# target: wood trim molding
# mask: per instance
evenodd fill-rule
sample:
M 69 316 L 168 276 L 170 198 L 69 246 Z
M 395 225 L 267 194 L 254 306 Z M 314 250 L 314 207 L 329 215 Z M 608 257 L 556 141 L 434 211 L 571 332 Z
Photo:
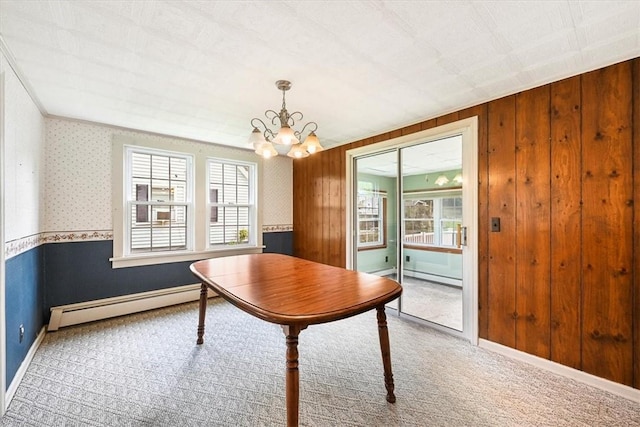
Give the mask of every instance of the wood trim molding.
M 462 249 L 431 246 L 423 246 L 419 245 L 403 244 L 403 248 L 417 250 L 434 252 L 454 254 L 462 254 Z

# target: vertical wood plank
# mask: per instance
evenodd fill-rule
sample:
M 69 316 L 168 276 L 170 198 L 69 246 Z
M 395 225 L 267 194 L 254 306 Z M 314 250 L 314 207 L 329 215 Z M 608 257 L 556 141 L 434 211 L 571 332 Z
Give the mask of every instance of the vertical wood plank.
M 489 198 L 488 211 L 489 217 L 496 217 L 501 219 L 501 232 L 489 232 L 488 244 L 488 340 L 515 348 L 516 340 L 515 314 L 516 310 L 515 278 L 516 270 L 516 227 L 515 216 L 516 212 L 515 147 L 515 96 L 510 96 L 488 103 L 488 184 Z
M 459 112 L 453 112 L 437 118 L 436 119 L 436 126 L 440 126 L 460 120 L 459 119 Z
M 320 250 L 323 222 L 322 213 L 319 207 L 322 201 L 322 182 L 319 178 L 321 173 L 320 162 L 320 158 L 327 153 L 323 151 L 307 158 L 306 166 L 308 167 L 309 180 L 307 189 L 310 193 L 310 197 L 308 201 L 307 210 L 305 218 L 305 231 L 307 238 L 304 243 L 305 247 L 306 259 L 313 261 L 320 262 Z
M 386 139 L 393 139 L 402 136 L 402 129 L 398 129 L 393 131 L 388 132 L 388 135 Z
M 307 184 L 307 174 L 308 168 L 303 164 L 293 162 L 293 236 L 294 254 L 301 257 L 305 257 L 303 242 L 307 239 L 306 226 L 303 213 L 307 211 L 307 200 L 310 193 L 305 191 L 304 188 Z
M 401 129 L 401 133 L 402 135 L 406 135 L 417 132 L 421 131 L 421 123 L 417 123 L 417 124 L 405 127 Z
M 323 216 L 323 221 L 321 227 L 322 231 L 321 246 L 321 253 L 320 258 L 324 264 L 331 264 L 331 217 L 330 213 L 331 183 L 331 167 L 332 152 L 324 152 L 315 154 L 325 154 L 320 157 L 321 162 L 322 176 L 322 191 L 320 208 Z
M 340 156 L 341 150 L 338 148 L 328 152 L 329 164 L 329 169 L 328 173 L 329 177 L 329 200 L 328 204 L 329 208 L 329 251 L 328 264 L 335 266 L 340 266 L 341 224 L 345 220 L 341 215 L 341 202 L 340 167 Z
M 385 141 L 389 139 L 391 139 L 389 135 L 390 135 L 388 131 L 387 133 L 380 134 L 373 137 L 371 140 L 364 144 L 362 145 L 368 145 L 374 143 Z
M 520 93 L 516 97 L 516 168 L 517 172 L 516 195 L 517 202 L 516 219 L 517 240 L 516 295 L 516 310 L 518 314 L 516 325 L 516 348 L 543 358 L 549 358 L 550 340 L 550 154 L 549 136 L 550 132 L 549 106 L 550 102 L 550 87 L 548 85 Z
M 488 339 L 488 233 L 489 229 L 488 200 L 488 150 L 487 127 L 487 104 L 481 104 L 481 105 L 460 111 L 459 120 L 478 116 L 478 225 L 478 277 L 478 326 L 479 338 Z
M 339 248 L 339 261 L 338 266 L 342 267 L 346 267 L 346 256 L 347 258 L 346 248 L 347 230 L 346 215 L 346 148 L 343 146 L 338 149 L 339 174 L 340 186 L 340 191 L 339 206 L 341 222 L 340 223 Z
M 581 263 L 581 136 L 580 132 L 581 118 L 580 75 L 551 85 L 551 256 L 551 360 L 577 369 L 581 368 Z
M 430 129 L 436 127 L 437 123 L 436 124 L 436 119 L 430 119 L 420 123 L 420 126 L 421 130 L 425 130 Z
M 634 333 L 634 338 L 633 345 L 634 351 L 633 362 L 634 378 L 633 387 L 640 389 L 640 58 L 633 60 L 633 153 L 634 163 L 633 167 L 634 185 L 634 261 L 633 287 L 634 299 L 633 309 L 634 323 L 633 327 Z
M 631 272 L 633 239 L 632 234 L 633 211 L 631 118 L 632 110 L 632 88 L 630 63 L 626 62 L 582 75 L 583 191 L 583 225 L 582 229 L 583 251 L 583 347 L 582 362 L 584 371 L 624 384 L 632 385 L 632 324 L 633 298 Z

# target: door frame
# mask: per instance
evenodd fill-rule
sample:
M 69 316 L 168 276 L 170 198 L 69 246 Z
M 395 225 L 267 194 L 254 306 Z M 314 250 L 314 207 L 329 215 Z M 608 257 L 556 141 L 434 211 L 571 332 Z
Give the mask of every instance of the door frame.
M 346 237 L 346 268 L 353 269 L 357 231 L 354 226 L 355 205 L 354 200 L 354 184 L 356 180 L 354 162 L 357 157 L 409 146 L 458 135 L 462 136 L 463 217 L 465 220 L 463 226 L 467 226 L 467 248 L 463 252 L 463 331 L 459 332 L 427 321 L 430 326 L 456 336 L 460 336 L 468 340 L 474 345 L 478 345 L 478 185 L 478 118 L 475 116 L 433 128 L 346 151 L 346 176 L 347 184 L 345 189 Z M 397 242 L 400 246 L 402 227 L 398 226 Z

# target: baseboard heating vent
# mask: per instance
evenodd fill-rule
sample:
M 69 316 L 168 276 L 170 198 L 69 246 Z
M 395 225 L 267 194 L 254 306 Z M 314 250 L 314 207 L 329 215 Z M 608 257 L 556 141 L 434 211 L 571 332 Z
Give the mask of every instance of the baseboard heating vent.
M 54 307 L 51 308 L 51 316 L 47 331 L 55 331 L 62 327 L 115 317 L 139 312 L 199 300 L 201 284 L 194 284 L 134 294 Z M 208 298 L 217 295 L 209 289 Z

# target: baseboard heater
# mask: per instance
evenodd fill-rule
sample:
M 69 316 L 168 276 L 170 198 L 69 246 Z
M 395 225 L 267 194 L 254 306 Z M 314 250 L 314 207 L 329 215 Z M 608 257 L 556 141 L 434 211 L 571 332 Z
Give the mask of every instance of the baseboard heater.
M 55 331 L 62 327 L 115 317 L 163 307 L 199 300 L 201 284 L 194 284 L 134 294 L 97 300 L 60 306 L 52 307 L 50 322 L 47 331 Z M 217 296 L 213 291 L 208 290 L 208 297 Z

